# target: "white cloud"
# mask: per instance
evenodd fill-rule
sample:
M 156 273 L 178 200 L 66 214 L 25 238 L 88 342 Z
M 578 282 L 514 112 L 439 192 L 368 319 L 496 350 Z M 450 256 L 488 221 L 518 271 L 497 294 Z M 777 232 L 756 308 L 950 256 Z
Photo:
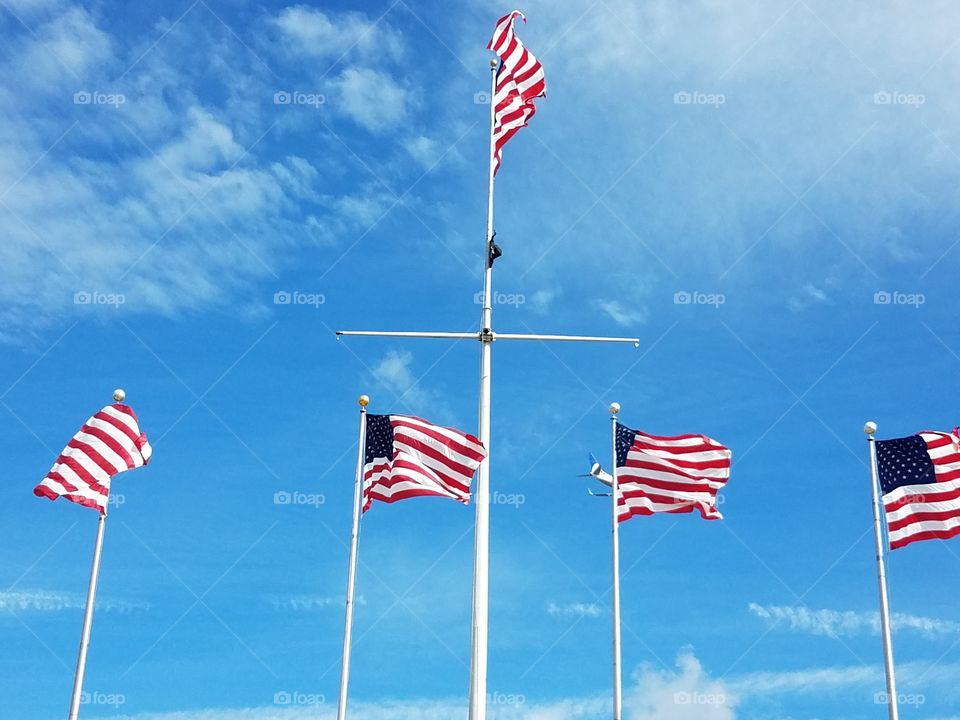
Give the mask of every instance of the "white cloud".
M 815 610 L 804 607 L 780 606 L 752 603 L 748 606 L 751 612 L 772 627 L 783 623 L 789 630 L 834 638 L 867 634 L 872 635 L 880 635 L 880 620 L 878 612 L 841 611 L 828 609 L 819 609 Z M 935 638 L 960 633 L 960 623 L 948 620 L 898 613 L 892 613 L 891 624 L 894 630 L 902 631 L 907 630 L 916 632 L 928 638 Z
M 294 595 L 276 596 L 272 595 L 267 598 L 275 611 L 306 612 L 334 607 L 335 608 L 344 608 L 345 598 L 340 596 Z M 357 605 L 365 605 L 367 600 L 362 596 L 358 596 L 354 599 Z
M 828 304 L 832 301 L 824 288 L 820 288 L 811 283 L 807 282 L 802 285 L 799 293 L 789 298 L 787 302 L 789 309 L 794 312 L 799 312 L 815 304 Z M 825 281 L 825 286 L 832 285 L 831 281 Z
M 66 610 L 84 609 L 86 600 L 84 596 L 74 594 L 43 590 L 32 590 L 30 591 L 12 591 L 0 592 L 0 610 L 10 610 L 14 612 L 58 612 Z M 150 603 L 103 598 L 97 600 L 95 606 L 96 610 L 106 612 L 117 612 L 123 614 L 140 611 L 149 611 Z
M 596 603 L 590 603 L 576 602 L 564 604 L 558 604 L 554 602 L 550 602 L 547 606 L 546 610 L 549 615 L 556 617 L 568 618 L 599 617 L 602 612 L 602 608 Z
M 402 87 L 388 74 L 368 68 L 349 67 L 332 83 L 336 93 L 336 108 L 370 131 L 381 131 L 399 123 L 406 117 L 408 110 L 408 91 Z
M 112 58 L 111 39 L 107 34 L 98 28 L 92 16 L 80 7 L 73 7 L 66 10 L 39 26 L 35 33 L 11 59 L 22 82 L 28 83 L 31 90 L 50 91 L 68 88 L 70 93 L 64 93 L 60 100 L 67 103 L 74 91 L 95 89 L 80 86 L 104 64 L 109 64 Z
M 724 684 L 709 677 L 692 653 L 684 653 L 678 659 L 676 671 L 642 668 L 633 674 L 625 689 L 624 700 L 625 715 L 632 720 L 700 720 L 706 715 L 717 720 L 731 720 L 734 716 L 735 699 Z M 502 701 L 489 703 L 488 716 L 492 720 L 602 720 L 609 717 L 610 697 L 608 692 L 581 697 L 536 700 L 519 694 L 500 693 L 490 688 Z M 214 709 L 167 713 L 150 713 L 117 717 L 117 720 L 326 720 L 335 716 L 335 700 L 329 697 L 327 702 L 319 707 L 268 707 L 237 709 Z M 351 702 L 351 716 L 360 720 L 462 720 L 466 704 L 462 697 L 442 700 L 418 700 L 367 702 Z
M 647 318 L 647 313 L 644 309 L 631 308 L 624 306 L 620 301 L 614 300 L 600 299 L 595 302 L 595 305 L 609 316 L 616 324 L 626 327 L 633 326 L 645 322 Z
M 384 19 L 375 21 L 360 12 L 326 13 L 316 8 L 302 4 L 285 8 L 274 21 L 295 52 L 315 58 L 337 59 L 341 56 L 353 54 L 369 59 L 383 58 L 398 59 L 403 53 L 404 45 L 401 34 L 390 27 Z
M 428 409 L 431 422 L 443 422 L 449 413 L 448 407 L 436 393 L 422 386 L 412 371 L 413 356 L 411 352 L 390 350 L 372 369 L 375 377 L 397 396 L 398 402 L 411 408 L 417 413 Z
M 434 166 L 442 154 L 442 150 L 436 140 L 421 135 L 404 141 L 403 145 L 406 151 L 425 169 L 429 169 Z
M 624 705 L 631 709 L 630 717 L 634 720 L 701 720 L 706 716 L 719 720 L 732 720 L 735 716 L 735 708 L 739 700 L 724 682 L 710 678 L 692 652 L 684 652 L 677 659 L 677 671 L 656 670 L 650 667 L 643 668 L 633 675 L 634 685 L 624 696 Z
M 559 292 L 555 289 L 538 289 L 527 298 L 526 307 L 538 314 L 548 314 L 553 303 L 559 296 Z

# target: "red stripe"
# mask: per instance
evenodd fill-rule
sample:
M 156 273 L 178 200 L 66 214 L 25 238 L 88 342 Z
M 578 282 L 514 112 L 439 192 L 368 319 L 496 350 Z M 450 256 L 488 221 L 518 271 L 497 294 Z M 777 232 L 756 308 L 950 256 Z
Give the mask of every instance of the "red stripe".
M 387 504 L 391 504 L 397 501 L 414 497 L 434 496 L 448 498 L 450 496 L 423 488 L 413 488 L 390 496 L 379 494 L 372 490 L 367 493 L 367 502 L 364 509 L 367 510 L 372 504 L 373 499 Z M 454 498 L 463 504 L 469 504 L 469 499 Z
M 960 534 L 960 526 L 949 529 L 941 530 L 931 530 L 925 531 L 904 537 L 894 542 L 890 543 L 890 550 L 901 548 L 913 542 L 922 540 L 933 539 L 948 539 Z
M 80 432 L 96 437 L 115 453 L 125 464 L 128 470 L 135 467 L 132 459 L 128 451 L 110 435 L 105 431 L 89 425 L 84 425 Z M 116 468 L 111 464 L 111 469 L 107 471 L 111 474 L 116 474 Z
M 73 437 L 68 444 L 69 447 L 79 450 L 105 472 L 109 476 L 116 474 L 116 468 L 110 463 L 97 451 L 90 445 Z
M 705 452 L 722 452 L 727 449 L 706 443 L 702 443 L 698 445 L 682 446 L 671 446 L 652 443 L 645 443 L 638 439 L 633 442 L 631 450 L 652 450 L 669 453 L 673 455 L 680 455 Z
M 960 499 L 960 488 L 949 491 L 939 492 L 927 494 L 916 494 L 906 495 L 899 499 L 884 503 L 884 508 L 888 513 L 897 510 L 914 503 L 922 503 L 941 502 Z
M 80 462 L 74 458 L 66 455 L 61 455 L 58 459 L 56 464 L 63 464 L 70 468 L 74 473 L 94 491 L 103 494 L 108 492 L 107 488 L 98 482 Z
M 916 523 L 928 521 L 942 521 L 960 517 L 960 510 L 950 510 L 946 511 L 932 511 L 914 512 L 898 520 L 892 522 L 888 522 L 888 531 L 893 532 L 904 528 Z
M 398 469 L 407 470 L 427 475 L 435 474 L 441 484 L 468 493 L 469 491 L 469 485 L 464 483 L 456 478 L 448 475 L 437 469 L 411 462 L 398 458 L 393 462 L 394 474 Z M 408 480 L 412 482 L 422 482 L 421 480 L 409 476 Z
M 680 482 L 668 481 L 646 477 L 642 477 L 635 480 L 628 477 L 625 478 L 618 473 L 618 484 L 621 490 L 625 493 L 629 491 L 632 484 L 634 483 L 651 487 L 661 490 L 669 490 L 679 492 L 691 492 L 708 493 L 714 496 L 718 493 L 718 489 L 707 485 L 705 483 L 695 484 Z
M 960 478 L 960 469 L 947 471 L 939 469 L 935 465 L 935 478 L 937 482 L 948 482 Z
M 483 460 L 485 456 L 482 451 L 483 445 L 478 439 L 449 428 L 444 428 L 450 432 L 458 432 L 466 442 L 461 442 L 433 429 L 421 427 L 405 420 L 404 416 L 391 416 L 391 424 L 395 430 L 395 436 L 397 428 L 407 428 L 411 433 L 403 432 L 398 433 L 406 437 L 414 437 L 414 434 L 419 434 L 433 439 L 460 454 L 479 462 Z
M 123 433 L 134 443 L 135 443 L 138 437 L 136 433 L 126 423 L 107 413 L 102 411 L 93 416 L 97 419 L 108 423 Z
M 696 474 L 686 470 L 699 471 L 711 469 L 718 470 L 729 470 L 730 463 L 725 461 L 713 461 L 698 463 L 671 458 L 662 458 L 660 463 L 646 459 L 660 457 L 635 453 L 631 451 L 628 455 L 625 464 L 619 467 L 626 468 L 637 468 L 672 473 L 695 480 L 699 480 L 705 477 L 701 474 Z M 709 479 L 719 482 L 725 482 L 726 478 L 714 478 Z
M 707 515 L 701 507 L 694 505 L 682 506 L 672 510 L 655 512 L 647 508 L 625 506 L 626 513 L 618 513 L 618 522 L 622 522 L 634 516 L 649 516 L 663 512 L 667 514 L 685 514 L 693 512 L 695 510 L 699 511 L 702 519 L 707 520 L 719 520 L 720 518 L 714 515 Z

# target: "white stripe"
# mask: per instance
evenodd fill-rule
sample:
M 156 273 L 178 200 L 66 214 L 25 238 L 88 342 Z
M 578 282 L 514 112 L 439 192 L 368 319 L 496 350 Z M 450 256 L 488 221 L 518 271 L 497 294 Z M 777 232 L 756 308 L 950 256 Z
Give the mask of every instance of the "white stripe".
M 69 483 L 74 486 L 82 488 L 88 488 L 92 486 L 84 479 L 77 475 L 75 471 L 67 465 L 58 463 L 54 465 L 50 472 L 59 474 Z M 110 477 L 97 482 L 109 490 L 110 482 Z
M 939 531 L 950 530 L 960 526 L 960 516 L 943 521 L 927 521 L 910 524 L 899 530 L 888 533 L 891 544 L 895 542 L 914 535 L 930 531 Z
M 82 482 L 78 483 L 74 483 L 62 473 L 59 473 L 69 482 L 77 487 L 74 491 L 69 490 L 53 478 L 46 477 L 41 481 L 40 485 L 47 487 L 59 495 L 71 494 L 90 499 L 97 503 L 102 507 L 107 501 L 107 496 L 93 490 L 86 484 Z
M 722 447 L 715 441 L 708 437 L 699 435 L 683 438 L 670 438 L 662 439 L 651 436 L 637 430 L 636 435 L 636 439 L 646 443 L 663 447 L 687 447 L 705 444 L 718 448 Z
M 99 438 L 93 435 L 80 431 L 74 437 L 74 439 L 89 446 L 114 468 L 114 474 L 127 470 L 127 465 L 125 460 Z
M 93 477 L 95 481 L 101 484 L 109 483 L 110 475 L 97 465 L 83 450 L 67 446 L 60 455 L 75 460 Z
M 391 497 L 406 490 L 415 489 L 428 490 L 437 494 L 457 499 L 463 497 L 469 497 L 453 490 L 438 481 L 423 474 L 405 469 L 397 469 L 397 474 L 403 474 L 403 479 L 392 485 L 386 485 L 381 481 L 394 479 L 392 468 L 388 468 L 372 475 L 365 483 L 365 495 L 374 492 L 387 497 Z
M 887 522 L 892 523 L 898 521 L 907 519 L 911 516 L 921 513 L 930 512 L 943 512 L 952 511 L 960 515 L 960 499 L 954 499 L 956 500 L 932 502 L 918 502 L 906 504 L 895 510 L 886 512 Z
M 674 511 L 686 507 L 691 507 L 695 509 L 702 509 L 708 517 L 722 519 L 722 515 L 712 504 L 699 502 L 681 503 L 660 503 L 652 501 L 650 498 L 641 497 L 639 498 L 622 498 L 618 505 L 618 515 L 625 515 L 628 509 L 646 509 L 656 513 Z
M 454 429 L 431 424 L 421 419 L 411 416 L 390 416 L 393 418 L 397 418 L 416 426 L 444 436 L 456 441 L 461 444 L 475 449 L 482 454 L 485 454 L 482 444 L 470 439 L 463 433 Z M 394 427 L 395 432 L 399 429 Z
M 437 462 L 410 445 L 411 442 L 418 442 L 431 448 L 444 457 L 457 464 L 474 469 L 478 466 L 478 462 L 457 452 L 455 448 L 451 448 L 440 441 L 419 432 L 400 427 L 394 427 L 394 443 L 395 449 L 400 449 L 405 451 L 410 455 L 419 459 L 423 462 Z M 451 467 L 448 471 L 452 474 L 460 476 L 464 473 Z
M 101 409 L 101 412 L 110 416 L 118 420 L 127 426 L 135 435 L 139 436 L 141 432 L 133 417 L 126 413 L 108 405 Z
M 630 483 L 642 483 L 647 480 L 657 480 L 680 484 L 693 490 L 716 492 L 724 487 L 725 483 L 708 480 L 693 480 L 670 473 L 634 468 L 626 468 L 620 467 L 617 471 L 619 485 L 626 485 Z

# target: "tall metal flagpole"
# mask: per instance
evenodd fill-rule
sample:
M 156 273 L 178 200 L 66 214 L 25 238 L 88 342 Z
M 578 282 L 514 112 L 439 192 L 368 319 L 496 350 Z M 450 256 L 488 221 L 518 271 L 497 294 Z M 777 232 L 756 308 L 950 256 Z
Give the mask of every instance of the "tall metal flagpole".
M 620 410 L 620 403 L 611 403 L 609 409 L 611 416 L 611 445 L 612 449 L 611 470 L 612 536 L 612 567 L 613 579 L 612 590 L 613 684 L 613 720 L 621 720 L 622 694 L 621 660 L 620 586 L 618 501 L 619 495 L 616 440 L 617 440 L 617 416 Z
M 480 338 L 481 352 L 479 395 L 479 417 L 478 438 L 487 450 L 487 456 L 479 466 L 474 496 L 475 508 L 475 534 L 472 615 L 472 643 L 469 698 L 469 720 L 481 720 L 485 719 L 488 645 L 489 513 L 491 368 L 492 320 L 492 290 L 494 194 L 494 137 L 497 60 L 490 62 L 490 124 L 487 221 L 484 255 L 484 283 Z
M 360 411 L 357 460 L 356 466 L 352 526 L 346 594 L 345 623 L 337 717 L 337 720 L 346 720 L 352 636 L 353 615 L 359 534 L 362 510 L 363 480 L 363 469 L 365 456 L 366 408 L 370 400 L 367 395 L 361 395 L 358 400 Z
M 401 338 L 430 338 L 452 340 L 469 339 L 481 341 L 478 437 L 487 449 L 487 456 L 479 466 L 473 496 L 476 503 L 472 622 L 472 642 L 469 701 L 469 720 L 486 720 L 487 661 L 488 653 L 489 533 L 490 435 L 491 376 L 491 349 L 494 341 L 561 341 L 631 343 L 638 347 L 640 339 L 633 337 L 610 337 L 539 334 L 495 333 L 492 324 L 492 263 L 500 253 L 494 242 L 493 213 L 494 189 L 494 141 L 496 78 L 498 61 L 492 60 L 490 66 L 490 124 L 487 223 L 484 253 L 483 305 L 479 332 L 371 331 L 336 331 L 337 336 L 355 336 Z
M 890 624 L 883 537 L 880 520 L 880 505 L 876 447 L 874 435 L 877 429 L 877 424 L 871 421 L 865 424 L 864 431 L 867 435 L 869 450 L 876 553 L 880 602 L 880 614 L 885 662 L 887 697 L 889 720 L 898 720 L 898 701 Z
M 82 694 L 87 655 L 90 642 L 93 614 L 95 604 L 105 527 L 106 509 L 99 516 L 91 570 L 86 601 L 81 637 L 69 712 L 69 720 L 77 720 Z M 113 399 L 117 402 L 122 402 L 125 398 L 125 392 L 119 388 L 113 392 Z

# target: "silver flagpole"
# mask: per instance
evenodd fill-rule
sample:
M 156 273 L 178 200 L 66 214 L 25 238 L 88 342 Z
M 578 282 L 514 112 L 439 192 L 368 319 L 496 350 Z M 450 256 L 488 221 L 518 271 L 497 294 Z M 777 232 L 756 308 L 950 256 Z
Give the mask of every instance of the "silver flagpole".
M 337 720 L 345 720 L 347 708 L 353 615 L 359 534 L 362 510 L 363 480 L 363 470 L 365 455 L 366 417 L 366 407 L 369 403 L 369 396 L 361 395 L 358 401 L 360 412 L 357 460 L 356 467 L 352 525 L 346 596 L 345 623 L 339 695 L 338 703 Z
M 90 641 L 92 620 L 98 581 L 104 533 L 106 513 L 104 512 L 99 517 L 90 578 L 89 583 L 80 644 L 69 713 L 69 720 L 77 720 L 81 701 L 87 654 Z
M 484 720 L 486 716 L 486 702 L 488 638 L 489 538 L 489 508 L 490 442 L 491 361 L 492 331 L 492 289 L 494 193 L 494 140 L 497 61 L 493 59 L 490 64 L 490 129 L 489 154 L 487 227 L 484 251 L 484 284 L 480 339 L 481 343 L 481 357 L 479 399 L 479 419 L 478 438 L 487 450 L 487 455 L 478 468 L 476 488 L 474 495 L 475 509 L 475 538 L 472 619 L 472 643 L 469 700 L 469 720 Z
M 69 712 L 69 720 L 77 720 L 81 701 L 87 654 L 89 647 L 102 550 L 105 526 L 106 510 L 98 517 L 98 525 L 85 609 L 81 638 Z M 123 389 L 117 388 L 113 394 L 113 400 L 119 403 L 123 401 L 126 397 Z
M 880 602 L 880 613 L 885 661 L 885 667 L 889 720 L 898 720 L 898 701 L 889 614 L 889 607 L 884 552 L 883 537 L 880 520 L 879 484 L 875 441 L 874 435 L 878 426 L 873 422 L 867 422 L 863 431 L 867 434 L 869 449 L 876 553 Z
M 621 406 L 617 403 L 612 403 L 609 407 L 611 418 L 611 442 L 612 452 L 611 471 L 612 533 L 612 563 L 613 583 L 612 587 L 613 675 L 613 720 L 621 720 L 622 694 L 621 669 L 621 627 L 620 614 L 619 539 L 618 502 L 619 493 L 616 443 L 617 435 L 617 417 Z

